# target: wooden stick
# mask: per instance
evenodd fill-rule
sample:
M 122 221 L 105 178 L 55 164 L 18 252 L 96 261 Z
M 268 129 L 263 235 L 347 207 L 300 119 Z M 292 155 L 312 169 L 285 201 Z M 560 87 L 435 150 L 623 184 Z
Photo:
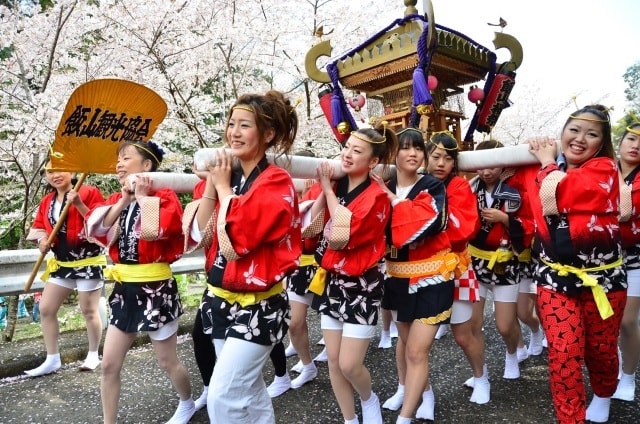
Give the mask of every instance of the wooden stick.
M 65 206 L 61 212 L 57 222 L 47 240 L 47 244 L 50 245 L 52 243 L 67 217 L 71 203 L 72 202 L 67 202 Z M 31 274 L 26 282 L 24 291 L 27 293 L 29 292 L 37 274 L 42 263 L 47 253 L 41 253 L 32 270 Z M 87 174 L 82 172 L 74 188 L 75 191 L 78 191 L 81 186 L 86 178 Z

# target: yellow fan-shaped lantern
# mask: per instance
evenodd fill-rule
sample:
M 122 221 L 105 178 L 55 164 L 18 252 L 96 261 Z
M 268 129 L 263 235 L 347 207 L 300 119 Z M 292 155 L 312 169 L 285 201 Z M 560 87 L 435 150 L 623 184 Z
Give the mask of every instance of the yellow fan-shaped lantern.
M 117 160 L 117 151 L 120 143 L 127 141 L 149 141 L 166 114 L 167 106 L 163 99 L 151 89 L 131 81 L 115 79 L 98 79 L 86 83 L 78 87 L 72 94 L 66 106 L 57 130 L 51 150 L 51 168 L 62 171 L 89 173 L 114 173 Z

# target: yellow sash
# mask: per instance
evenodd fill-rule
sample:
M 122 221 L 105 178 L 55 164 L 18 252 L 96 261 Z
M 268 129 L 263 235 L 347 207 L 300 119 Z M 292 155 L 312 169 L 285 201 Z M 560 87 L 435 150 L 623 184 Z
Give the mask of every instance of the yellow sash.
M 301 267 L 313 265 L 317 265 L 313 254 L 302 254 L 300 257 L 300 262 L 299 266 Z
M 172 271 L 168 263 L 151 263 L 147 264 L 114 264 L 113 266 L 105 268 L 105 278 L 113 280 L 120 283 L 124 282 L 131 283 L 146 283 L 166 280 L 172 277 Z
M 518 256 L 519 263 L 520 262 L 524 262 L 526 263 L 531 261 L 531 249 L 527 248 L 528 249 L 524 249 Z
M 466 248 L 460 252 L 456 252 L 458 259 L 457 265 L 454 274 L 456 278 L 460 278 L 464 273 L 468 271 L 469 267 L 471 264 L 471 258 L 469 253 Z
M 598 283 L 598 279 L 588 274 L 590 272 L 596 272 L 622 266 L 623 262 L 622 258 L 619 258 L 616 262 L 592 268 L 577 268 L 572 266 L 555 263 L 550 263 L 540 258 L 542 262 L 554 270 L 557 271 L 559 276 L 566 276 L 570 273 L 575 274 L 583 283 L 585 287 L 590 287 L 601 317 L 604 320 L 613 315 L 613 311 L 609 301 L 603 288 Z
M 388 275 L 399 278 L 407 278 L 429 276 L 440 274 L 447 280 L 450 278 L 452 272 L 456 269 L 458 262 L 458 255 L 447 250 L 439 252 L 426 260 L 398 262 L 387 261 L 386 271 Z
M 315 274 L 307 290 L 319 296 L 323 294 L 325 288 L 326 282 L 327 270 L 319 266 L 318 266 Z
M 56 271 L 61 267 L 74 268 L 78 267 L 93 266 L 106 266 L 107 264 L 106 255 L 98 255 L 98 256 L 86 258 L 80 260 L 72 261 L 58 261 L 56 258 L 52 257 L 48 259 L 46 265 L 46 269 L 40 277 L 41 280 L 46 282 L 49 278 L 50 274 Z
M 277 283 L 272 288 L 265 292 L 233 292 L 219 287 L 215 287 L 209 284 L 207 284 L 209 291 L 213 293 L 216 296 L 224 299 L 231 304 L 236 303 L 240 304 L 243 308 L 248 306 L 257 304 L 261 301 L 281 293 L 284 289 L 283 284 Z
M 505 251 L 499 249 L 494 251 L 488 251 L 477 248 L 470 244 L 466 247 L 471 255 L 478 258 L 488 260 L 489 262 L 487 266 L 488 269 L 492 270 L 496 262 L 502 263 L 503 262 L 507 262 L 513 258 L 514 254 L 511 250 Z

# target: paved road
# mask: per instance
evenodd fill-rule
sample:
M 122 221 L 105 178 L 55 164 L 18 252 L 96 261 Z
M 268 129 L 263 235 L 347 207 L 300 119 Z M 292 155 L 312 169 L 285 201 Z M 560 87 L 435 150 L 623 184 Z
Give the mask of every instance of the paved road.
M 493 399 L 486 406 L 469 403 L 470 390 L 463 387 L 462 382 L 471 375 L 466 361 L 450 335 L 436 342 L 432 355 L 432 382 L 436 396 L 436 422 L 441 423 L 553 423 L 554 419 L 546 375 L 546 355 L 528 359 L 521 364 L 522 377 L 518 380 L 506 380 L 502 378 L 504 347 L 491 322 L 485 327 L 488 343 L 488 362 Z M 79 361 L 69 362 L 75 355 L 67 355 L 62 370 L 55 374 L 40 378 L 6 377 L 0 380 L 0 423 L 97 423 L 101 421 L 99 388 L 100 370 L 93 373 L 78 372 Z M 165 375 L 158 369 L 149 345 L 142 345 L 129 352 L 123 374 L 123 387 L 120 406 L 119 423 L 163 423 L 172 415 L 178 400 Z M 277 422 L 284 424 L 302 423 L 309 424 L 343 423 L 331 390 L 326 363 L 318 363 L 319 375 L 317 380 L 297 390 L 292 390 L 273 400 Z M 376 336 L 366 358 L 373 379 L 374 389 L 382 400 L 392 395 L 397 385 L 393 349 L 378 349 Z M 637 397 L 634 403 L 613 401 L 609 423 L 627 423 L 638 422 L 640 408 Z M 193 357 L 191 341 L 188 336 L 182 336 L 182 342 L 179 346 L 179 355 L 189 369 L 195 395 L 199 395 L 202 385 Z M 36 366 L 41 360 L 32 351 L 33 345 L 21 347 L 12 345 L 0 345 L 1 369 L 11 362 L 9 356 L 21 357 L 22 364 L 29 358 Z M 70 352 L 84 345 L 84 335 L 64 334 L 62 351 Z M 321 338 L 316 314 L 310 314 L 311 337 L 314 342 Z M 201 411 L 192 418 L 191 423 L 209 423 L 206 411 Z M 384 423 L 394 423 L 398 412 L 384 411 Z M 273 368 L 269 362 L 264 371 L 267 384 L 273 379 Z M 288 359 L 289 368 L 295 364 L 297 357 Z M 321 346 L 313 345 L 313 354 L 319 353 Z M 186 325 L 191 318 L 187 316 L 183 320 Z

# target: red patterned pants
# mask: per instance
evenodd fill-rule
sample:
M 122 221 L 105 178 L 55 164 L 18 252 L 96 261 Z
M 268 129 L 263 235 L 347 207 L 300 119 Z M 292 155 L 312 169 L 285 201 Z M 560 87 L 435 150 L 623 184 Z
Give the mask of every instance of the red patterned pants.
M 560 423 L 584 423 L 586 410 L 586 393 L 583 379 L 582 364 L 586 364 L 593 392 L 600 397 L 610 397 L 616 391 L 618 368 L 617 343 L 621 321 L 626 301 L 626 294 L 624 290 L 606 293 L 615 314 L 605 320 L 601 319 L 591 291 L 586 291 L 577 296 L 570 296 L 547 289 L 538 286 L 537 302 L 542 325 L 548 341 L 548 357 L 550 384 L 556 415 Z

